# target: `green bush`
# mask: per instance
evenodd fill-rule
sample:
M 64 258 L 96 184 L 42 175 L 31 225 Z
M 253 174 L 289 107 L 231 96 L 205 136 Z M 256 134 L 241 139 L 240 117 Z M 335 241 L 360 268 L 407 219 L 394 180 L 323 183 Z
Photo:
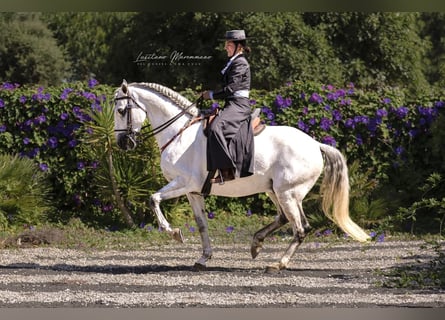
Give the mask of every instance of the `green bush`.
M 11 226 L 32 226 L 44 222 L 51 211 L 50 196 L 50 186 L 47 182 L 45 173 L 38 170 L 36 165 L 32 160 L 9 155 L 0 155 L 0 227 L 4 229 Z
M 159 152 L 152 139 L 145 140 L 133 153 L 124 153 L 116 148 L 113 136 L 113 123 L 112 96 L 114 88 L 97 84 L 94 79 L 86 83 L 74 83 L 45 88 L 6 83 L 0 86 L 0 152 L 31 159 L 48 178 L 52 189 L 54 210 L 47 218 L 53 222 L 66 222 L 75 217 L 99 227 L 122 227 L 128 225 L 122 218 L 122 207 L 127 208 L 135 225 L 155 222 L 147 203 L 149 195 L 166 183 L 159 168 Z M 411 226 L 397 213 L 400 206 L 407 207 L 422 198 L 418 188 L 434 171 L 443 176 L 443 125 L 443 109 L 445 102 L 443 92 L 426 93 L 413 99 L 407 91 L 399 88 L 383 88 L 371 91 L 360 90 L 350 83 L 343 88 L 312 82 L 295 81 L 270 92 L 252 90 L 251 108 L 261 107 L 263 121 L 269 125 L 286 125 L 298 128 L 321 142 L 337 147 L 346 155 L 350 169 L 351 187 L 351 214 L 363 225 L 374 229 L 384 225 L 403 230 Z M 236 199 L 209 197 L 206 202 L 209 211 L 231 212 L 233 216 L 245 217 L 246 212 L 262 215 L 275 215 L 276 209 L 264 193 L 255 196 Z M 184 221 L 180 216 L 188 213 L 185 197 L 163 204 L 163 210 L 170 221 Z M 318 211 L 314 196 L 316 187 L 305 205 L 307 215 Z M 437 219 L 438 215 L 433 212 L 424 212 L 422 220 Z M 434 198 L 443 199 L 443 187 L 435 189 Z M 185 94 L 193 100 L 199 95 L 188 88 Z M 118 187 L 110 188 L 111 171 Z M 112 153 L 113 170 L 111 170 L 108 151 Z M 117 205 L 117 195 L 121 198 L 123 206 Z M 389 224 L 384 217 L 393 217 Z

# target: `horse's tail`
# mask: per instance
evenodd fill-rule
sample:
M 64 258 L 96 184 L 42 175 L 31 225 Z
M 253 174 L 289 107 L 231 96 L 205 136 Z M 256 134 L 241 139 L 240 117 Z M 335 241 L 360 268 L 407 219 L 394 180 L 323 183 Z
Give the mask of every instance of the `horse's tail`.
M 349 183 L 348 170 L 345 158 L 340 151 L 326 144 L 320 144 L 320 148 L 324 155 L 325 163 L 324 170 L 324 174 L 320 191 L 323 195 L 322 208 L 326 216 L 336 223 L 343 231 L 356 240 L 363 242 L 370 238 L 363 229 L 359 227 L 356 223 L 352 221 L 349 215 Z

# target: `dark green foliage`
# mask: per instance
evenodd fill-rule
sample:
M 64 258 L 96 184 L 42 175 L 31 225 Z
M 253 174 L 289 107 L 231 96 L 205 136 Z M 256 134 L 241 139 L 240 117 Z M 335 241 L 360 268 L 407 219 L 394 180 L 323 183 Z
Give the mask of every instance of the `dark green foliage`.
M 429 48 L 429 42 L 419 36 L 419 13 L 402 13 L 382 12 L 376 13 L 354 12 L 345 13 L 335 12 L 328 13 L 308 13 L 304 14 L 305 21 L 310 25 L 324 30 L 326 38 L 334 50 L 344 66 L 345 78 L 362 87 L 366 86 L 379 87 L 386 85 L 397 86 L 407 86 L 415 92 L 421 92 L 428 83 L 422 70 L 426 52 Z
M 93 77 L 97 79 L 102 83 L 111 83 L 110 74 L 114 69 L 114 63 L 119 65 L 125 62 L 113 58 L 115 53 L 115 47 L 123 46 L 128 49 L 128 40 L 127 35 L 128 24 L 134 14 L 130 13 L 110 12 L 60 12 L 56 13 L 44 13 L 42 18 L 48 23 L 48 27 L 54 32 L 54 36 L 58 44 L 62 48 L 68 53 L 71 64 L 71 80 L 77 80 L 84 81 Z M 125 72 L 117 74 L 121 77 L 127 76 Z M 131 58 L 130 52 L 126 52 L 128 58 Z
M 57 45 L 56 41 L 44 22 L 40 21 L 40 14 L 36 13 L 31 14 L 5 13 L 0 13 L 0 82 L 6 81 L 24 84 L 35 83 L 47 85 L 59 84 L 68 77 L 69 62 L 65 58 L 63 52 Z

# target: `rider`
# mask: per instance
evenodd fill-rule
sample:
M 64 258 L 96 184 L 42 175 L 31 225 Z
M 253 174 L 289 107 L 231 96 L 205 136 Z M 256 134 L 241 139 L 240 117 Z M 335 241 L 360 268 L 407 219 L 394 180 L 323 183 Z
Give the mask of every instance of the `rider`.
M 246 44 L 245 30 L 230 30 L 225 33 L 225 47 L 229 60 L 221 72 L 223 81 L 222 88 L 216 91 L 210 90 L 204 91 L 202 95 L 204 99 L 224 99 L 224 105 L 217 115 L 209 128 L 207 144 L 207 168 L 210 173 L 219 171 L 219 175 L 211 180 L 212 183 L 218 183 L 222 184 L 226 181 L 232 180 L 236 177 L 245 177 L 253 174 L 254 170 L 253 156 L 254 152 L 253 133 L 250 122 L 251 118 L 251 108 L 249 103 L 250 77 L 250 67 L 245 55 L 249 53 L 250 49 Z

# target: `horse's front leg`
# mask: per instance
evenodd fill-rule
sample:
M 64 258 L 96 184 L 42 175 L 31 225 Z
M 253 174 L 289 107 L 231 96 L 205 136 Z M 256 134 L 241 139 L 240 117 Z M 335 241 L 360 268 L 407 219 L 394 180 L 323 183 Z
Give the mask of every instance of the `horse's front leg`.
M 180 179 L 174 179 L 172 181 L 150 197 L 150 207 L 156 216 L 158 222 L 160 227 L 171 235 L 173 239 L 179 242 L 183 243 L 184 241 L 183 235 L 181 229 L 177 228 L 171 228 L 170 224 L 166 219 L 161 210 L 160 205 L 161 201 L 169 199 L 176 198 L 183 195 L 187 193 L 187 189 L 185 188 L 183 183 L 180 182 Z
M 199 194 L 194 194 L 188 193 L 187 197 L 194 213 L 195 220 L 197 224 L 200 233 L 203 252 L 201 257 L 197 261 L 195 264 L 195 268 L 198 270 L 205 270 L 207 261 L 212 258 L 212 250 L 209 236 L 208 231 L 208 223 L 206 215 L 204 198 Z
M 184 241 L 183 235 L 181 229 L 177 228 L 171 228 L 171 227 L 168 221 L 167 221 L 160 208 L 160 202 L 163 200 L 160 193 L 158 192 L 157 192 L 150 197 L 150 207 L 155 214 L 160 227 L 163 230 L 170 234 L 173 239 L 181 243 L 185 242 Z

